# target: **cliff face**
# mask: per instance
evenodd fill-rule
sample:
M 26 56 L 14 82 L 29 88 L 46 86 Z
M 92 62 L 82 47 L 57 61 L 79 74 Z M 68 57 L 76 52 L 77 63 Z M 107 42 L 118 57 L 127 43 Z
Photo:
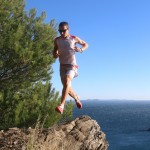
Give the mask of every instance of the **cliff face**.
M 93 120 L 88 116 L 82 116 L 74 120 L 65 124 L 60 125 L 49 129 L 42 129 L 42 130 L 37 128 L 35 129 L 29 129 L 25 131 L 22 130 L 17 128 L 12 128 L 10 129 L 6 132 L 0 131 L 0 149 L 3 150 L 27 150 L 25 149 L 32 150 L 107 150 L 108 144 L 105 138 L 105 134 L 100 130 L 100 127 L 95 120 Z

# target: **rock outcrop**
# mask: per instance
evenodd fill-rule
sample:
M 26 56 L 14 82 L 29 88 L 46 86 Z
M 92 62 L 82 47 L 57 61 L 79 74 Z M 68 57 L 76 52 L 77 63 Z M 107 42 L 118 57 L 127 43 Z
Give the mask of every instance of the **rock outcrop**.
M 76 119 L 65 124 L 64 124 L 47 129 L 42 129 L 42 130 L 38 128 L 25 130 L 17 128 L 10 128 L 7 132 L 1 131 L 0 132 L 0 150 L 107 150 L 108 144 L 106 140 L 105 135 L 100 129 L 100 127 L 96 121 L 91 119 L 89 116 L 82 116 L 78 118 L 76 118 Z

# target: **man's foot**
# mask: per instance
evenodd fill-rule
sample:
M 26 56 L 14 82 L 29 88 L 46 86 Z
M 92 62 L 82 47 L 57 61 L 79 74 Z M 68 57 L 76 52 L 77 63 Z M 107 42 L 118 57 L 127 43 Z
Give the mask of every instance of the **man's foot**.
M 82 109 L 82 103 L 80 101 L 76 101 L 76 104 L 79 109 Z
M 76 104 L 79 109 L 82 109 L 82 104 L 80 100 L 79 99 L 78 95 L 77 95 L 75 100 Z
M 61 114 L 63 114 L 64 108 L 60 105 L 61 106 L 57 106 L 55 109 L 55 111 L 56 111 Z

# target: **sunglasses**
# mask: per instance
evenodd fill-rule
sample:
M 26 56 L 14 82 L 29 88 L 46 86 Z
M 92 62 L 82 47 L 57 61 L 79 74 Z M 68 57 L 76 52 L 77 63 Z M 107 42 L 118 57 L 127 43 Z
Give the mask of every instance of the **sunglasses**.
M 63 31 L 63 33 L 67 31 L 69 29 L 66 29 L 62 30 L 58 30 L 61 34 Z

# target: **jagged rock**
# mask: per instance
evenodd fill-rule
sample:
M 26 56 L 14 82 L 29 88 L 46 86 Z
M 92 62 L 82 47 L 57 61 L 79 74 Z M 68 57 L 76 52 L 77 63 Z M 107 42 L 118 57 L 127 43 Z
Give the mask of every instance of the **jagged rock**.
M 105 135 L 100 129 L 100 127 L 96 121 L 91 119 L 89 116 L 82 116 L 74 120 L 65 124 L 64 124 L 47 129 L 42 129 L 36 128 L 34 129 L 30 128 L 27 130 L 25 130 L 17 128 L 10 128 L 7 132 L 1 131 L 0 132 L 0 150 L 24 150 L 28 149 L 37 150 L 107 150 L 108 144 L 106 140 Z

